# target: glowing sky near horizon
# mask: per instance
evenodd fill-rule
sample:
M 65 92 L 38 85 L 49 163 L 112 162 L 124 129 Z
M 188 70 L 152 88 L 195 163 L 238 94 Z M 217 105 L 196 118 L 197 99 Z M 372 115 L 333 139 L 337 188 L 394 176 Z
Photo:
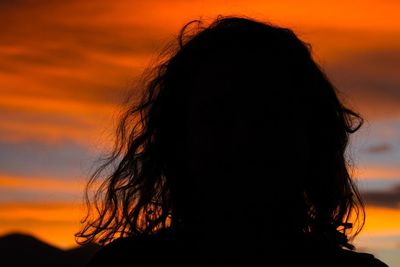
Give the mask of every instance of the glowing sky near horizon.
M 14 230 L 30 232 L 58 246 L 67 247 L 74 245 L 73 232 L 78 229 L 82 212 L 80 204 L 84 182 L 100 152 L 109 146 L 119 107 L 135 80 L 167 42 L 174 40 L 180 28 L 189 20 L 202 18 L 207 22 L 219 15 L 243 15 L 291 28 L 304 40 L 312 44 L 315 57 L 342 93 L 344 100 L 361 113 L 367 122 L 361 131 L 352 138 L 349 153 L 356 166 L 355 175 L 365 196 L 368 208 L 367 226 L 360 238 L 360 246 L 375 252 L 391 262 L 400 264 L 400 258 L 394 253 L 400 246 L 400 42 L 400 2 L 391 0 L 353 1 L 302 1 L 300 6 L 296 0 L 273 1 L 255 0 L 210 1 L 156 0 L 145 1 L 11 0 L 2 0 L 0 4 L 0 147 L 0 233 Z M 377 245 L 374 238 L 384 245 Z

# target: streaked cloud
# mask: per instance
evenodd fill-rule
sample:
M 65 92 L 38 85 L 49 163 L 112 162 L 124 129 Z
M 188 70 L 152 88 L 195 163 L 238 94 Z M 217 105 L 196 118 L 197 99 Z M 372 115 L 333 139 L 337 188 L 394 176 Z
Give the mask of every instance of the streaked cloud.
M 353 172 L 353 176 L 354 178 L 362 181 L 365 180 L 385 180 L 400 181 L 400 167 L 396 166 L 384 166 L 376 164 L 376 165 L 371 164 L 371 165 L 360 165 L 351 170 Z
M 395 186 L 391 188 L 386 190 L 368 191 L 362 193 L 363 198 L 366 202 L 368 205 L 384 207 L 389 208 L 395 208 L 400 209 L 400 183 Z
M 328 71 L 332 76 L 339 89 L 345 93 L 353 106 L 357 107 L 361 113 L 368 119 L 377 119 L 398 118 L 400 115 L 400 77 L 398 74 L 400 70 L 400 40 L 391 40 L 391 42 L 382 47 L 378 46 L 368 50 L 354 51 L 345 54 L 345 57 L 337 59 L 332 65 L 327 64 Z
M 1 173 L 12 176 L 40 177 L 51 177 L 54 179 L 80 179 L 87 174 L 97 156 L 91 153 L 88 148 L 80 144 L 68 141 L 55 144 L 50 144 L 26 141 L 17 143 L 0 143 L 0 167 Z
M 74 192 L 62 191 L 61 192 L 45 190 L 29 189 L 10 188 L 6 187 L 4 188 L 0 186 L 0 202 L 8 203 L 17 202 L 30 202 L 34 203 L 41 202 L 54 202 L 56 203 L 62 201 L 83 201 L 82 192 L 77 192 L 79 191 Z
M 9 202 L 0 204 L 0 233 L 11 231 L 28 231 L 52 243 L 65 247 L 74 245 L 73 233 L 78 229 L 82 211 L 76 204 L 83 181 L 102 148 L 110 146 L 110 138 L 122 98 L 133 90 L 132 86 L 139 75 L 164 45 L 175 38 L 179 30 L 187 20 L 202 18 L 209 21 L 219 14 L 231 14 L 246 15 L 292 28 L 305 40 L 313 45 L 315 56 L 352 107 L 363 114 L 372 126 L 352 137 L 353 158 L 357 166 L 355 176 L 370 191 L 363 194 L 367 202 L 367 224 L 363 233 L 370 235 L 399 235 L 400 211 L 393 208 L 397 200 L 395 185 L 400 179 L 400 77 L 400 19 L 400 2 L 388 0 L 362 2 L 341 0 L 333 2 L 310 0 L 299 2 L 292 0 L 275 1 L 253 0 L 248 1 L 198 0 L 191 1 L 173 0 L 126 1 L 32 0 L 2 0 L 0 4 L 0 23 L 2 27 L 0 34 L 0 80 L 0 200 Z M 385 249 L 394 248 L 391 243 Z
M 166 42 L 173 40 L 181 26 L 190 19 L 201 18 L 209 20 L 221 13 L 230 13 L 247 15 L 292 27 L 313 44 L 319 56 L 332 71 L 333 78 L 344 84 L 343 88 L 348 88 L 355 99 L 362 99 L 360 106 L 370 106 L 369 100 L 385 114 L 393 114 L 392 109 L 397 110 L 398 101 L 390 97 L 390 104 L 381 105 L 382 99 L 368 96 L 364 91 L 357 93 L 358 88 L 369 86 L 368 90 L 381 95 L 387 95 L 388 90 L 397 84 L 397 78 L 392 75 L 395 83 L 383 90 L 378 82 L 367 82 L 364 74 L 371 71 L 367 67 L 378 62 L 381 66 L 385 65 L 385 73 L 368 75 L 368 79 L 387 81 L 389 59 L 393 63 L 389 68 L 394 71 L 396 61 L 392 54 L 398 51 L 399 38 L 394 38 L 398 22 L 389 16 L 382 16 L 376 13 L 376 8 L 388 14 L 395 12 L 397 6 L 393 2 L 381 1 L 377 7 L 371 8 L 372 4 L 364 6 L 360 11 L 360 5 L 344 2 L 335 5 L 323 4 L 317 1 L 306 1 L 300 6 L 293 1 L 283 1 L 279 3 L 260 1 L 238 1 L 228 4 L 224 1 L 217 1 L 207 4 L 203 1 L 193 1 L 188 5 L 181 1 L 107 1 L 101 0 L 94 3 L 78 1 L 31 1 L 25 0 L 2 5 L 0 24 L 11 26 L 5 28 L 0 36 L 0 59 L 3 63 L 0 67 L 0 96 L 4 100 L 0 107 L 9 111 L 9 106 L 3 102 L 12 103 L 17 95 L 21 102 L 29 102 L 34 106 L 32 111 L 19 110 L 28 116 L 33 112 L 38 113 L 36 108 L 43 104 L 43 109 L 47 109 L 52 101 L 65 107 L 64 113 L 75 109 L 73 102 L 84 106 L 93 113 L 108 115 L 111 109 L 98 109 L 102 104 L 111 107 L 120 103 L 129 86 Z M 55 138 L 63 132 L 79 139 L 77 132 L 85 132 L 89 128 L 93 129 L 93 122 L 98 120 L 87 114 L 77 112 L 69 117 L 77 121 L 84 119 L 92 124 L 68 129 L 57 126 L 41 125 L 41 129 L 50 128 L 47 132 L 37 130 L 32 126 L 24 133 L 24 122 L 10 119 L 0 124 L 3 134 L 0 138 L 7 139 L 13 136 L 39 139 L 41 133 L 46 140 L 46 134 Z M 42 116 L 43 121 L 54 115 L 52 110 L 47 110 Z M 316 10 L 311 17 L 309 11 L 311 7 Z M 335 12 L 339 7 L 340 11 L 340 20 Z M 371 24 L 371 17 L 380 17 Z M 360 18 L 354 19 L 354 9 Z M 46 103 L 42 103 L 39 98 L 45 99 Z M 83 135 L 81 139 L 91 139 Z M 358 84 L 356 78 L 362 78 Z M 381 55 L 386 55 L 383 60 Z M 378 85 L 372 88 L 372 84 Z
M 366 151 L 366 152 L 371 153 L 384 153 L 390 151 L 392 148 L 389 144 L 385 143 L 380 143 L 382 144 L 373 145 L 367 148 Z
M 365 179 L 361 180 L 356 180 L 356 183 L 360 191 L 363 192 L 380 191 L 378 192 L 390 190 L 400 184 L 400 183 L 399 179 Z
M 96 140 L 100 138 L 102 134 L 106 134 L 110 135 L 114 129 L 112 127 L 113 121 L 117 116 L 119 110 L 115 107 L 107 104 L 95 103 L 90 104 L 78 101 L 65 99 L 53 99 L 45 97 L 30 97 L 19 95 L 5 96 L 0 101 L 0 141 L 4 143 L 29 142 L 35 141 L 36 142 L 49 143 L 66 142 L 66 141 L 79 143 L 82 145 L 93 145 L 90 140 Z M 104 138 L 103 142 L 108 142 Z
M 62 180 L 46 177 L 32 177 L 4 176 L 0 176 L 0 202 L 7 203 L 11 203 L 32 202 L 36 203 L 45 202 L 43 203 L 66 201 L 83 201 L 83 194 L 87 179 L 83 178 L 79 179 Z

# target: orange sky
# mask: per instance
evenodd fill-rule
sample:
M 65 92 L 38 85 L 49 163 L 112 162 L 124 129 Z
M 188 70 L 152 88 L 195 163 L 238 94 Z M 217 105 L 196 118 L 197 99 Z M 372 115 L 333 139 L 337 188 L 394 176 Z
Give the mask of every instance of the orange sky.
M 0 35 L 0 140 L 0 158 L 0 189 L 3 195 L 0 199 L 0 232 L 15 230 L 29 231 L 53 243 L 66 247 L 73 245 L 73 233 L 81 213 L 79 207 L 81 190 L 95 158 L 99 152 L 108 147 L 112 138 L 112 131 L 123 97 L 129 94 L 136 78 L 167 42 L 175 38 L 181 26 L 189 20 L 201 18 L 208 22 L 217 15 L 244 15 L 292 28 L 303 39 L 312 44 L 315 57 L 344 95 L 346 100 L 366 117 L 368 124 L 355 142 L 352 157 L 358 165 L 356 175 L 360 180 L 375 181 L 400 181 L 400 75 L 400 2 L 392 0 L 354 1 L 300 1 L 289 0 L 275 1 L 256 0 L 206 1 L 161 0 L 139 1 L 93 1 L 8 0 L 0 2 L 0 21 L 2 28 Z M 400 236 L 400 210 L 383 207 L 369 207 L 369 220 L 365 229 L 366 234 L 391 231 Z M 59 220 L 53 222 L 54 214 Z
M 197 18 L 211 19 L 218 14 L 243 14 L 294 28 L 300 36 L 313 44 L 316 56 L 327 70 L 335 72 L 337 68 L 354 68 L 363 75 L 371 72 L 386 79 L 394 79 L 398 83 L 397 68 L 379 68 L 384 62 L 362 62 L 373 52 L 390 52 L 398 57 L 400 44 L 398 11 L 399 3 L 395 1 L 355 1 L 335 1 L 333 5 L 318 1 L 303 1 L 301 6 L 292 1 L 186 1 L 98 1 L 94 3 L 78 1 L 17 1 L 6 1 L 0 8 L 2 25 L 7 25 L 1 35 L 0 55 L 2 62 L 0 69 L 1 100 L 0 109 L 3 115 L 0 124 L 1 139 L 20 139 L 30 135 L 37 139 L 48 140 L 67 138 L 85 143 L 92 131 L 94 137 L 99 130 L 99 126 L 105 128 L 107 124 L 102 125 L 98 123 L 112 114 L 112 108 L 128 90 L 129 85 L 166 41 L 174 37 L 181 26 L 190 19 Z M 368 89 L 361 92 L 356 85 L 351 95 L 356 106 L 370 117 L 399 116 L 398 94 L 394 99 L 391 92 Z M 347 77 L 332 78 L 342 85 Z M 48 122 L 49 118 L 58 119 L 58 123 Z M 341 87 L 347 89 L 348 83 Z M 370 107 L 376 107 L 372 113 Z

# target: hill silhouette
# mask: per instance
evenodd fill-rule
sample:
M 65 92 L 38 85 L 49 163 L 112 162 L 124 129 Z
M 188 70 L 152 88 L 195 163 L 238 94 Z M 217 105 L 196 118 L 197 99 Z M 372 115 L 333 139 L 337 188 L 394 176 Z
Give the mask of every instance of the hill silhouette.
M 19 233 L 12 233 L 0 237 L 0 266 L 7 267 L 33 267 L 37 266 L 44 267 L 50 266 L 67 267 L 84 267 L 88 261 L 99 248 L 99 246 L 94 244 L 90 244 L 78 247 L 68 250 L 63 250 L 42 241 L 30 235 Z

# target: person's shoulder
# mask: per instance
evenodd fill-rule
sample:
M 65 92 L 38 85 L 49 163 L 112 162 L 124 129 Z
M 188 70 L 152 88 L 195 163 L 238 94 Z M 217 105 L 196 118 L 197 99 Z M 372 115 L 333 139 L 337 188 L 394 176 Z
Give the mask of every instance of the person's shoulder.
M 129 237 L 121 237 L 102 247 L 92 258 L 86 267 L 127 266 L 131 263 L 133 263 L 137 266 L 150 266 L 155 264 L 155 260 L 152 256 L 152 253 L 162 254 L 162 248 L 165 247 L 165 242 L 160 236 L 133 236 Z
M 309 258 L 313 259 L 316 263 L 315 266 L 324 266 L 357 267 L 389 267 L 386 264 L 378 259 L 372 254 L 347 249 L 327 241 L 327 240 L 317 236 L 305 236 L 302 244 L 304 245 L 300 251 L 306 252 Z
M 388 265 L 378 259 L 373 255 L 368 253 L 352 251 L 350 250 L 342 249 L 341 252 L 341 260 L 350 266 L 357 267 L 357 266 L 364 267 L 388 267 Z
M 122 266 L 125 261 L 126 263 L 128 251 L 132 250 L 134 255 L 136 249 L 141 247 L 135 239 L 128 237 L 119 238 L 104 246 L 93 256 L 87 265 L 87 267 L 113 266 Z

